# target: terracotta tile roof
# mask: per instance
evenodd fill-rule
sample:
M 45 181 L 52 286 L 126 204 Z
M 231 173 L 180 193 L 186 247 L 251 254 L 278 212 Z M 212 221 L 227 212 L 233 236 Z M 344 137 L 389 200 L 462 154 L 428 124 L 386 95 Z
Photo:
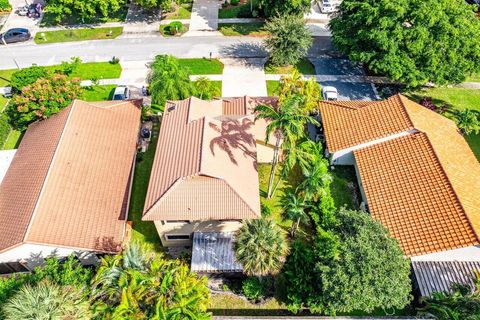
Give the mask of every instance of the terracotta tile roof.
M 140 110 L 138 101 L 90 103 L 76 100 L 73 104 L 49 119 L 32 124 L 27 131 L 0 188 L 0 235 L 0 251 L 24 242 L 109 252 L 119 250 L 118 245 L 123 239 L 126 215 L 124 203 L 129 191 L 129 179 L 136 148 L 136 143 L 139 126 Z
M 401 103 L 399 96 L 394 96 L 386 100 L 373 102 L 359 101 L 323 101 L 319 104 L 319 108 L 323 121 L 323 125 L 329 152 L 334 152 L 367 142 L 382 138 L 413 129 L 413 125 Z
M 406 254 L 411 256 L 475 245 L 478 241 L 456 194 L 425 133 L 417 133 L 406 136 L 354 151 L 359 174 L 372 216 L 380 220 L 398 241 Z
M 366 194 L 370 212 L 384 223 L 398 239 L 407 254 L 416 255 L 462 247 L 478 243 L 480 234 L 480 165 L 465 140 L 458 131 L 454 122 L 413 102 L 399 94 L 384 101 L 376 102 L 353 101 L 347 102 L 325 102 L 320 105 L 320 110 L 328 147 L 331 152 L 363 144 L 381 138 L 391 136 L 403 131 L 408 131 L 409 135 L 355 150 L 354 153 L 364 190 L 369 190 Z
M 260 216 L 260 206 L 258 188 L 258 175 L 256 165 L 256 143 L 254 118 L 250 111 L 253 99 L 247 97 L 206 102 L 193 97 L 182 101 L 168 101 L 162 121 L 156 153 L 149 184 L 144 211 L 143 220 L 199 220 L 222 219 L 241 219 L 254 218 Z

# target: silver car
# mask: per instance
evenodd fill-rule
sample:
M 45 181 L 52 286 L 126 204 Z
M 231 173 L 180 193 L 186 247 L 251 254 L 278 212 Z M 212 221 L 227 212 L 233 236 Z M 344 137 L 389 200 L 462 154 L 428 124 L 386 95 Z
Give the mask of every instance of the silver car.
M 126 100 L 130 98 L 130 91 L 128 87 L 124 85 L 119 85 L 115 90 L 113 95 L 112 100 Z

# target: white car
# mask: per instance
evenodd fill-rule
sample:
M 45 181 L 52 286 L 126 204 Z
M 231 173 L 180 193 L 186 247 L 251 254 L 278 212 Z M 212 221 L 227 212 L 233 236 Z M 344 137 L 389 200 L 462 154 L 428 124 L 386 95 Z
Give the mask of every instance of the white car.
M 130 98 L 130 91 L 128 87 L 124 85 L 119 85 L 115 90 L 113 95 L 112 100 L 126 100 Z
M 319 1 L 318 3 L 321 13 L 330 13 L 335 12 L 337 8 L 336 7 L 331 1 L 327 0 L 322 0 L 324 1 Z
M 338 100 L 338 92 L 336 88 L 332 86 L 326 86 L 322 88 L 322 95 L 324 99 L 325 100 L 330 101 L 334 101 Z

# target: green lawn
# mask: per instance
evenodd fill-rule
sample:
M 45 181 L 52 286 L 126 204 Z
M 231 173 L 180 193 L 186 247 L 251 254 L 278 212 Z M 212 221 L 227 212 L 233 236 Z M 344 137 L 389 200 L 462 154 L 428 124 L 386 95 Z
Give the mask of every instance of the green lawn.
M 301 74 L 308 75 L 312 75 L 317 74 L 313 65 L 307 58 L 303 58 L 294 66 L 291 65 L 287 66 L 275 66 L 271 65 L 268 61 L 265 65 L 265 73 L 268 74 L 287 74 L 292 72 L 295 67 Z
M 182 29 L 177 31 L 178 32 L 174 35 L 173 36 L 170 32 L 170 26 L 168 25 L 160 25 L 160 29 L 159 30 L 162 35 L 166 37 L 176 37 L 180 36 L 186 32 L 187 32 L 189 28 L 189 24 L 182 24 Z
M 262 22 L 258 22 L 256 23 L 220 23 L 218 26 L 219 30 L 223 35 L 228 36 L 239 36 L 244 35 L 261 37 L 262 36 L 266 36 L 269 34 L 263 29 L 264 23 Z
M 331 184 L 331 191 L 337 208 L 344 206 L 348 209 L 357 209 L 356 207 L 359 203 L 354 203 L 353 195 L 357 196 L 357 201 L 361 201 L 361 195 L 359 194 L 358 187 L 355 170 L 353 166 L 336 166 L 334 170 L 330 171 L 333 177 L 333 181 Z
M 143 212 L 147 189 L 156 149 L 156 145 L 158 138 L 159 124 L 155 122 L 152 136 L 152 140 L 146 153 L 139 153 L 139 155 L 136 162 L 129 211 L 129 220 L 133 222 L 133 226 L 132 241 L 138 241 L 158 251 L 162 251 L 162 247 L 160 241 L 157 231 L 152 221 L 142 221 L 141 219 Z
M 267 95 L 270 96 L 277 96 L 277 92 L 279 85 L 279 81 L 275 80 L 268 80 L 266 81 L 267 91 Z
M 424 96 L 431 97 L 434 103 L 438 105 L 446 105 L 449 110 L 462 110 L 466 108 L 474 110 L 480 111 L 480 90 L 459 88 L 454 88 L 438 87 L 436 88 L 431 88 L 408 92 L 403 93 L 408 97 L 417 102 Z M 466 136 L 466 139 L 479 161 L 480 161 L 480 134 L 478 135 L 470 134 L 472 135 Z
M 84 80 L 88 80 L 96 77 L 99 79 L 115 79 L 120 77 L 122 70 L 121 64 L 112 64 L 108 62 L 94 62 L 90 63 L 84 63 L 80 64 L 74 72 L 69 77 L 78 77 Z M 10 69 L 6 70 L 0 70 L 0 86 L 5 86 L 9 85 L 10 80 L 11 76 L 17 69 Z M 44 68 L 52 71 L 52 72 L 59 69 L 59 65 L 55 65 L 53 66 L 45 66 Z
M 98 85 L 100 86 L 86 87 L 85 87 L 82 99 L 86 101 L 99 101 L 110 100 L 116 87 L 116 85 Z
M 48 12 L 48 7 L 45 11 L 41 23 L 41 27 L 47 26 L 66 25 L 91 24 L 97 23 L 116 22 L 121 22 L 125 21 L 128 10 L 128 6 L 124 5 L 125 6 L 121 6 L 120 10 L 113 12 L 107 17 L 103 18 L 97 17 L 93 19 L 86 20 L 82 20 L 79 15 L 74 12 L 70 15 L 65 15 L 59 24 L 54 19 L 54 15 Z
M 0 94 L 0 112 L 2 111 L 6 104 L 9 99 L 5 98 L 4 96 Z
M 215 294 L 211 296 L 210 310 L 214 316 L 267 316 L 284 315 L 291 314 L 286 310 L 286 306 L 280 303 L 274 298 L 272 298 L 263 303 L 259 304 L 252 303 L 239 297 L 228 294 Z
M 251 4 L 248 3 L 244 4 L 240 4 L 236 6 L 232 6 L 228 8 L 223 8 L 219 9 L 218 16 L 219 19 L 228 18 L 248 18 L 252 17 L 250 9 L 250 5 Z
M 190 75 L 202 75 L 219 74 L 223 74 L 223 64 L 217 59 L 197 58 L 192 59 L 179 59 L 180 65 L 186 67 L 190 70 Z
M 186 3 L 182 4 L 178 7 L 173 12 L 165 14 L 163 19 L 167 20 L 184 19 L 190 19 L 191 15 L 192 7 L 192 3 Z
M 9 69 L 5 70 L 0 70 L 0 87 L 7 86 L 9 85 L 12 74 L 18 70 L 19 69 Z
M 96 28 L 74 29 L 54 31 L 44 32 L 38 32 L 35 37 L 34 41 L 38 44 L 52 43 L 63 42 L 82 41 L 87 40 L 93 40 L 114 39 L 121 35 L 123 31 L 123 27 L 113 27 L 109 28 Z
M 11 130 L 13 131 L 10 131 L 9 135 L 5 143 L 3 150 L 10 150 L 18 148 L 18 144 L 19 145 L 24 134 L 24 132 L 22 132 L 15 130 Z

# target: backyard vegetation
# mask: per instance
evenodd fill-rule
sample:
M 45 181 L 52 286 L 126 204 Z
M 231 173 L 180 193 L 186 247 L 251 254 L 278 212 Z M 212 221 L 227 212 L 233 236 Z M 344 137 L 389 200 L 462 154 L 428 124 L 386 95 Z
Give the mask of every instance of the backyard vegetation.
M 112 27 L 110 28 L 96 28 L 74 29 L 63 30 L 42 32 L 37 32 L 34 39 L 37 44 L 51 43 L 64 42 L 79 41 L 92 40 L 97 40 L 114 39 L 121 35 L 123 31 L 123 27 Z

